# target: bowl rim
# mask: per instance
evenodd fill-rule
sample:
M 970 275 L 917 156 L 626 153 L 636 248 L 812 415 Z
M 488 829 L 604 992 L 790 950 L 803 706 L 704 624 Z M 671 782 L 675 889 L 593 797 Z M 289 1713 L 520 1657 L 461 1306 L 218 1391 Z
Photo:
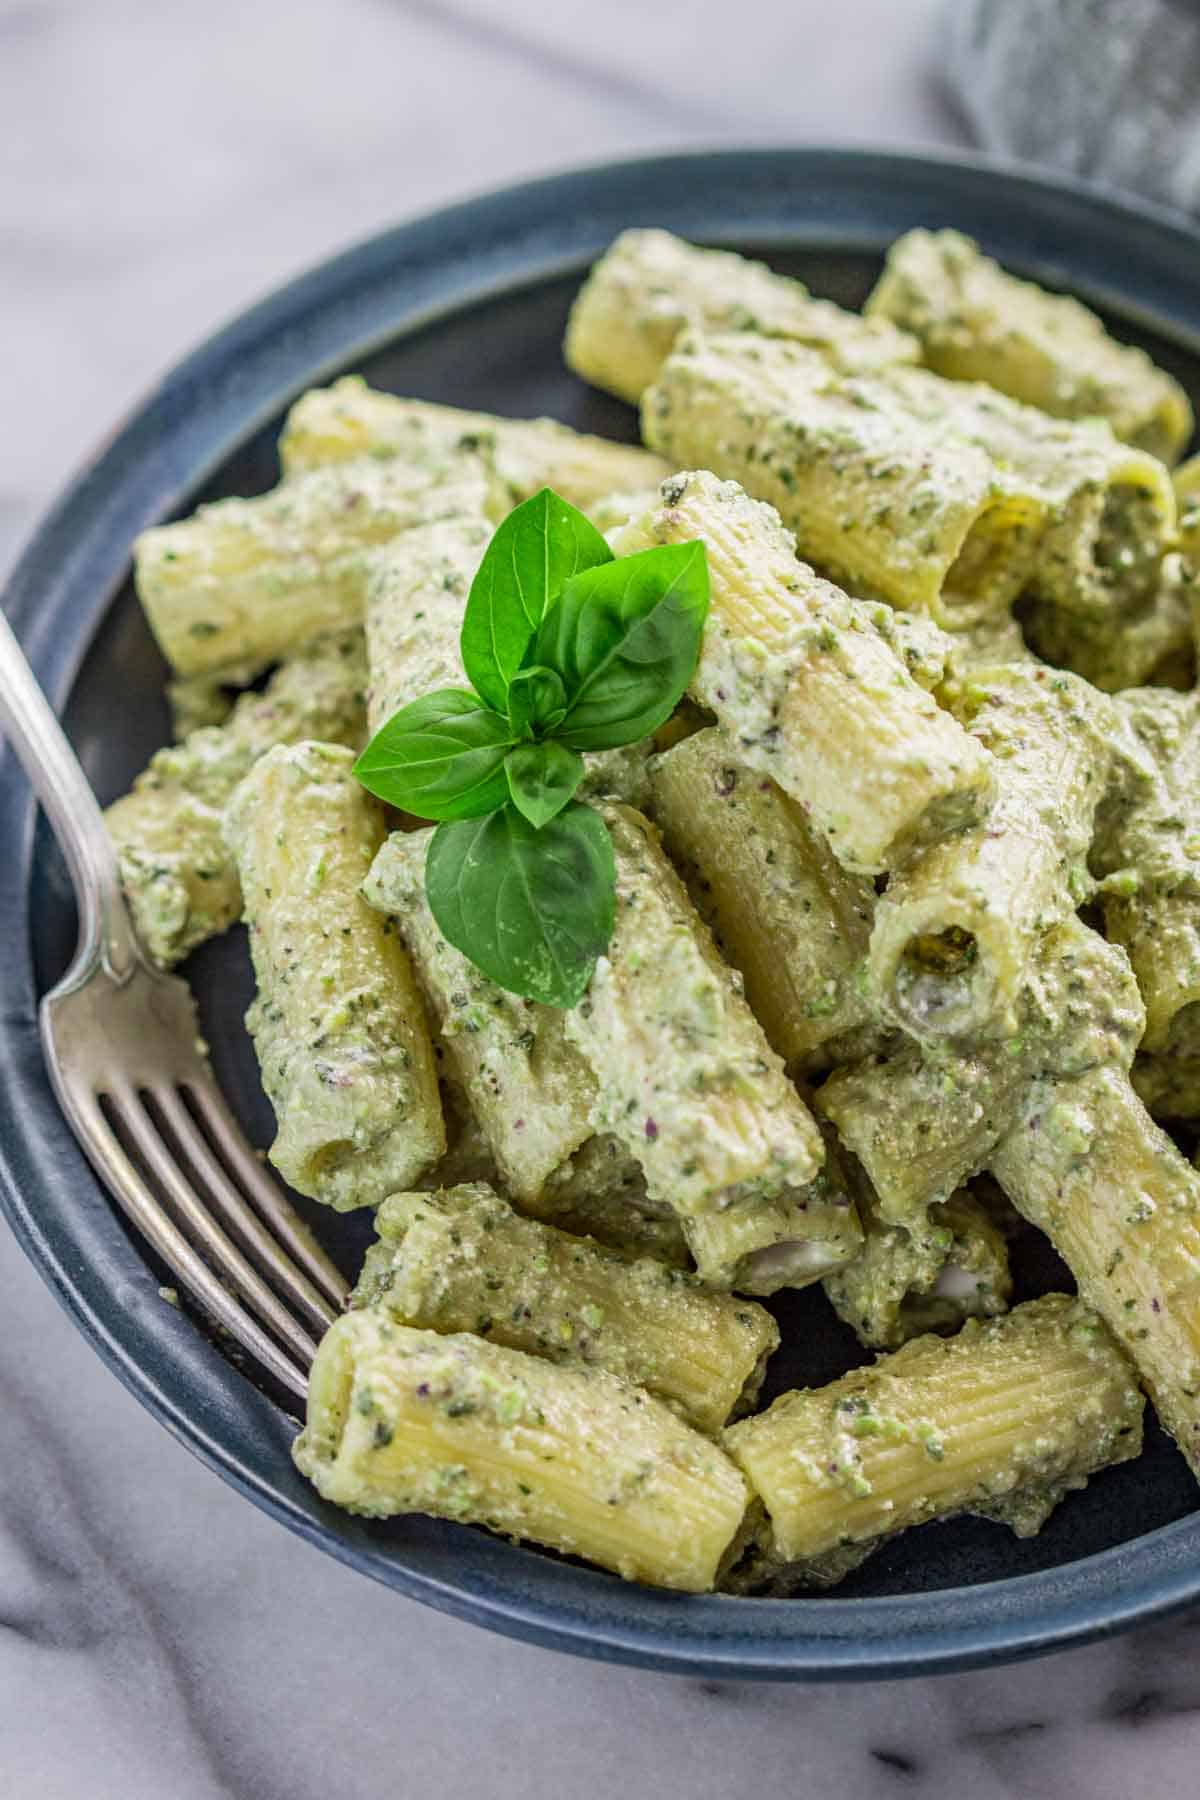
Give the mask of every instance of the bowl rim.
M 970 221 L 991 249 L 1132 319 L 1153 323 L 1200 356 L 1200 233 L 1181 215 L 1076 181 L 975 157 L 800 147 L 686 152 L 579 167 L 441 207 L 364 239 L 290 280 L 224 325 L 175 366 L 99 447 L 47 511 L 11 570 L 2 602 L 51 701 L 61 707 L 128 568 L 130 540 L 141 527 L 173 513 L 236 447 L 299 392 L 392 340 L 458 310 L 581 268 L 625 223 L 656 222 L 702 238 L 833 249 L 872 248 L 911 224 Z M 988 1583 L 898 1596 L 747 1601 L 717 1596 L 685 1597 L 633 1586 L 458 1527 L 439 1528 L 422 1556 L 388 1543 L 273 1469 L 294 1427 L 159 1292 L 156 1278 L 99 1186 L 52 1097 L 38 1040 L 29 914 L 37 810 L 11 750 L 0 761 L 0 839 L 14 847 L 0 869 L 0 913 L 20 946 L 0 964 L 0 1206 L 23 1249 L 93 1348 L 153 1415 L 213 1471 L 301 1537 L 407 1596 L 514 1637 L 588 1656 L 683 1673 L 766 1679 L 864 1679 L 957 1669 L 1045 1653 L 1160 1616 L 1200 1597 L 1200 1513 L 1071 1563 Z

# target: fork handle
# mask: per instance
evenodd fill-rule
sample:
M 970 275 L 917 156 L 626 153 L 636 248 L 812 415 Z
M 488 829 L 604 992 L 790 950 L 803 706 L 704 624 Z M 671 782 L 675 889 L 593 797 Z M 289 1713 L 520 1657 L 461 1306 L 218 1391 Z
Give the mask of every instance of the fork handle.
M 75 964 L 82 968 L 99 960 L 117 983 L 127 980 L 140 959 L 138 944 L 122 893 L 115 851 L 95 795 L 6 618 L 0 612 L 0 720 L 47 815 L 68 864 L 79 909 L 79 942 Z

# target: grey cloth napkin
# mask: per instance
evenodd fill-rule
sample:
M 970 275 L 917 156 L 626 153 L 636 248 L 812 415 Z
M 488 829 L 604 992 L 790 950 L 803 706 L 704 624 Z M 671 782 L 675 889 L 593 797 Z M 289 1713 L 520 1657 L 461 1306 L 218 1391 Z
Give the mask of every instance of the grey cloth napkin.
M 1200 0 L 949 0 L 942 17 L 947 51 L 946 75 L 957 100 L 986 149 L 1124 188 L 1187 211 L 1200 212 Z

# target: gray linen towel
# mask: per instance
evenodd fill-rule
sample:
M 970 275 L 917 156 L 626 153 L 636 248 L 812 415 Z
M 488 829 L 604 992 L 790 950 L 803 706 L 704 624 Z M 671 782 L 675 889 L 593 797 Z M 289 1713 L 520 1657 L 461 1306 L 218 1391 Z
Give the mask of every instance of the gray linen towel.
M 953 93 L 986 149 L 1131 190 L 1184 210 L 1200 211 L 1200 0 L 950 0 L 942 16 L 947 48 L 946 75 Z

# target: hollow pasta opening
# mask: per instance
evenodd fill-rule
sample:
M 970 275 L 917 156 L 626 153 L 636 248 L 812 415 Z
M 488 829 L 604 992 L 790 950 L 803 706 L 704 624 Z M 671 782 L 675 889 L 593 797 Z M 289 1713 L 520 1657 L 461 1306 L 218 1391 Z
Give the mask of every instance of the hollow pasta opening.
M 973 521 L 956 556 L 947 572 L 936 610 L 940 622 L 949 629 L 961 628 L 1010 604 L 1020 590 L 1033 560 L 1041 521 L 1041 511 L 1029 501 L 1006 497 L 985 506 Z
M 894 1002 L 902 1017 L 921 1030 L 953 1029 L 958 1015 L 970 1008 L 979 964 L 979 943 L 972 932 L 953 924 L 936 933 L 917 933 L 908 939 L 901 954 L 895 975 Z
M 1123 598 L 1131 600 L 1146 595 L 1157 579 L 1164 545 L 1164 523 L 1159 494 L 1143 480 L 1132 478 L 1115 481 L 1105 494 L 1093 547 L 1093 557 L 1100 580 Z

